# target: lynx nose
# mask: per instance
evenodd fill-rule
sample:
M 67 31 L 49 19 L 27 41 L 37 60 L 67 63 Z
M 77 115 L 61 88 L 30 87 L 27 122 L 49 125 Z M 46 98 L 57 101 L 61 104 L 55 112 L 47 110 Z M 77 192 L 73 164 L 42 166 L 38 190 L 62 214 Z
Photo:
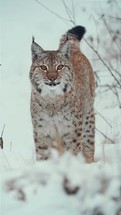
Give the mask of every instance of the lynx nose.
M 47 76 L 50 81 L 53 82 L 57 79 L 58 75 L 57 73 L 48 73 Z
M 53 82 L 56 80 L 56 77 L 49 77 L 49 80 Z

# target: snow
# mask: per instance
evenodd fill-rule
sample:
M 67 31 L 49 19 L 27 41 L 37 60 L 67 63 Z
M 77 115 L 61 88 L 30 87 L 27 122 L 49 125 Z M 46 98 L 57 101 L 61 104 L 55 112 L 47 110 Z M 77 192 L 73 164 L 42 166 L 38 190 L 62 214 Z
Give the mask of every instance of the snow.
M 121 165 L 120 161 L 121 155 L 121 136 L 120 132 L 121 126 L 120 110 L 116 104 L 116 102 L 112 96 L 108 94 L 103 97 L 96 97 L 95 105 L 95 109 L 105 117 L 106 121 L 96 113 L 96 127 L 112 140 L 114 140 L 114 144 L 112 143 L 97 131 L 96 136 L 95 163 L 91 164 L 85 164 L 83 158 L 79 156 L 75 157 L 70 154 L 66 153 L 60 157 L 55 150 L 52 153 L 52 157 L 49 161 L 37 162 L 35 160 L 35 155 L 29 106 L 30 94 L 30 89 L 29 80 L 21 76 L 16 76 L 7 79 L 7 85 L 2 86 L 2 89 L 8 89 L 3 91 L 0 103 L 1 120 L 0 127 L 1 132 L 4 124 L 5 124 L 5 129 L 3 134 L 4 148 L 0 150 L 0 201 L 1 215 L 25 214 L 32 215 L 35 213 L 37 215 L 58 215 L 92 215 L 98 215 L 102 213 L 104 215 L 120 215 L 121 207 Z M 8 110 L 8 106 L 12 106 Z
M 88 215 L 101 213 L 107 215 L 111 214 L 112 215 L 116 214 L 119 209 L 121 209 L 121 197 L 120 193 L 121 183 L 121 175 L 120 171 L 121 167 L 118 163 L 108 163 L 99 162 L 91 164 L 85 164 L 81 156 L 72 156 L 71 154 L 67 153 L 60 157 L 56 151 L 52 151 L 52 157 L 47 161 L 40 162 L 36 162 L 28 167 L 23 167 L 18 170 L 4 172 L 1 178 L 2 214 L 7 215 L 16 214 L 18 215 L 22 213 L 32 215 L 33 213 L 40 214 L 54 214 L 52 215 L 59 214 L 63 215 L 78 214 L 76 215 L 84 214 Z
M 49 14 L 34 1 L 29 2 L 25 1 L 17 2 L 14 0 L 10 1 L 1 1 L 2 11 L 2 21 L 3 29 L 1 37 L 3 44 L 0 58 L 2 65 L 0 68 L 0 135 L 5 124 L 5 128 L 2 136 L 4 145 L 4 149 L 0 149 L 0 215 L 19 215 L 23 214 L 32 215 L 34 214 L 39 215 L 121 215 L 121 120 L 121 109 L 119 109 L 116 99 L 111 92 L 100 94 L 96 92 L 95 108 L 96 114 L 96 130 L 95 163 L 90 164 L 86 164 L 82 156 L 74 156 L 68 153 L 59 156 L 57 152 L 53 149 L 51 158 L 47 161 L 37 162 L 35 159 L 35 150 L 33 140 L 32 126 L 30 112 L 30 97 L 31 89 L 28 76 L 31 59 L 30 47 L 31 43 L 31 36 L 34 35 L 37 41 L 43 48 L 52 49 L 57 49 L 55 48 L 61 35 L 70 27 L 69 23 L 64 24 L 61 20 L 55 19 L 55 15 Z M 81 13 L 81 22 L 87 29 L 87 35 L 95 34 L 96 28 L 93 20 L 90 16 L 90 9 L 92 2 L 87 1 L 79 7 L 79 0 L 75 1 L 76 17 L 77 24 L 80 24 L 80 11 L 83 6 Z M 47 0 L 47 6 L 62 15 L 66 17 L 62 4 L 57 3 L 53 0 L 53 3 Z M 91 61 L 90 52 L 82 41 L 82 49 Z M 99 7 L 99 3 L 95 1 L 95 12 L 104 6 L 101 0 L 100 2 L 101 7 Z M 110 82 L 111 79 L 104 74 L 102 83 Z M 85 4 L 88 10 L 84 10 Z

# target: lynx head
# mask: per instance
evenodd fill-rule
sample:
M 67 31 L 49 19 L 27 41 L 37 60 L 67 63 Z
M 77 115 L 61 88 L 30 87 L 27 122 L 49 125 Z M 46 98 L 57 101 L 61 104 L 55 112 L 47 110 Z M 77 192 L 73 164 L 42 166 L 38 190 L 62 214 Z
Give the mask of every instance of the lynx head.
M 32 52 L 32 64 L 30 72 L 30 78 L 32 85 L 33 88 L 41 94 L 41 96 L 62 95 L 65 93 L 70 91 L 72 87 L 73 81 L 72 65 L 69 61 L 70 50 L 70 46 L 69 41 L 65 42 L 57 51 L 46 51 L 41 48 L 33 39 L 31 48 Z

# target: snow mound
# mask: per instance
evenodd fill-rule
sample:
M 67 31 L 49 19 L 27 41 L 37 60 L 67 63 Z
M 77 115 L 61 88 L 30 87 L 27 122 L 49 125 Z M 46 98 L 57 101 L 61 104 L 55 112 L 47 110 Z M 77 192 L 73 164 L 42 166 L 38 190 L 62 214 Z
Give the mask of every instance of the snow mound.
M 101 162 L 89 164 L 85 164 L 82 158 L 78 156 L 76 157 L 68 153 L 61 156 L 57 155 L 55 151 L 53 152 L 52 158 L 47 161 L 37 162 L 33 165 L 12 173 L 8 176 L 3 177 L 3 181 L 6 181 L 4 185 L 2 197 L 7 200 L 4 202 L 6 209 L 6 215 L 10 215 L 14 213 L 18 215 L 22 213 L 31 215 L 35 214 L 38 215 L 42 214 L 43 215 L 84 215 L 121 215 L 121 166 L 117 163 L 103 163 Z M 12 208 L 11 213 L 10 210 L 11 206 Z

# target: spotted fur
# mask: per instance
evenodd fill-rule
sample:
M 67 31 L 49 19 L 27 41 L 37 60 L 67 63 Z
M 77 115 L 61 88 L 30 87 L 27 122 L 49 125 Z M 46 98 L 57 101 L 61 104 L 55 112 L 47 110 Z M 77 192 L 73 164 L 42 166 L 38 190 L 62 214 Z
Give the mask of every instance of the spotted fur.
M 85 56 L 80 50 L 79 45 L 79 41 L 84 33 L 80 30 L 78 25 L 78 29 L 74 30 L 74 29 L 69 30 L 66 34 L 62 36 L 59 49 L 56 51 L 46 51 L 41 48 L 33 39 L 32 46 L 32 65 L 30 71 L 30 78 L 32 86 L 31 101 L 31 112 L 34 134 L 34 138 L 36 149 L 38 159 L 48 159 L 51 147 L 53 147 L 55 141 L 56 148 L 59 149 L 61 148 L 61 152 L 68 150 L 75 154 L 82 153 L 87 163 L 90 163 L 94 161 L 94 149 L 95 127 L 95 117 L 93 103 L 94 105 L 94 90 L 95 86 L 94 81 L 94 74 L 91 66 L 88 60 Z

